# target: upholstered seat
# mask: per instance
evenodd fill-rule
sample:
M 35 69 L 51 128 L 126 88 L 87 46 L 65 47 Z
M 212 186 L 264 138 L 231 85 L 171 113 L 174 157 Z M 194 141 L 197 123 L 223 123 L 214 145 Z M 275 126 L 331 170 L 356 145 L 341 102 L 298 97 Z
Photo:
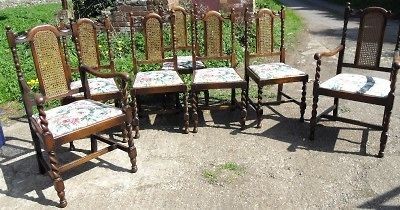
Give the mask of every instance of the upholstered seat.
M 169 86 L 181 85 L 184 84 L 184 83 L 176 71 L 150 71 L 146 72 L 138 72 L 136 75 L 135 80 L 132 88 L 156 87 Z
M 387 97 L 390 91 L 390 81 L 388 80 L 374 77 L 355 74 L 342 73 L 335 76 L 324 82 L 320 86 L 320 88 L 328 89 L 336 91 L 348 92 L 349 93 L 365 95 L 377 97 Z
M 292 77 L 294 77 L 303 76 L 307 74 L 303 72 L 284 63 L 267 63 L 263 64 L 255 65 L 250 65 L 249 68 L 252 71 L 262 80 L 278 79 Z
M 177 70 L 192 70 L 193 68 L 192 56 L 177 56 Z M 162 70 L 174 70 L 173 62 L 164 62 L 163 65 Z M 200 61 L 196 61 L 196 69 L 200 69 L 205 68 L 205 67 L 204 63 Z
M 204 83 L 218 83 L 233 82 L 237 82 L 244 81 L 233 68 L 227 67 L 221 67 L 219 68 L 209 68 L 197 70 L 195 70 L 194 75 L 194 79 L 193 79 L 195 84 Z
M 94 95 L 98 94 L 102 94 L 115 93 L 119 91 L 114 79 L 112 78 L 89 78 L 88 81 L 90 92 L 90 93 Z M 82 84 L 80 80 L 72 82 L 71 81 L 70 87 L 71 85 L 71 89 L 77 89 L 82 87 Z M 79 92 L 81 93 L 74 94 L 73 96 L 83 96 L 83 92 Z
M 50 132 L 52 133 L 54 138 L 57 138 L 81 129 L 111 118 L 119 116 L 123 114 L 121 110 L 112 106 L 95 101 L 91 100 L 79 100 L 69 104 L 61 106 L 51 109 L 45 111 L 48 124 Z M 32 116 L 40 123 L 37 115 Z

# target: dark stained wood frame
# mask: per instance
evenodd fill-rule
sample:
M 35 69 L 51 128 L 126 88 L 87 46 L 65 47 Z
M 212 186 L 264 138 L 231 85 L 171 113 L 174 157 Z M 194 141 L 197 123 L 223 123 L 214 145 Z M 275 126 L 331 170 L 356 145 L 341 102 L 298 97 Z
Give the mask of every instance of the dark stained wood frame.
M 137 154 L 132 135 L 132 111 L 128 103 L 127 90 L 128 74 L 120 73 L 100 73 L 88 67 L 81 67 L 80 72 L 84 90 L 85 99 L 90 99 L 90 95 L 87 78 L 87 73 L 92 74 L 98 77 L 109 78 L 117 77 L 121 79 L 122 101 L 122 114 L 120 115 L 55 138 L 48 128 L 48 123 L 44 106 L 47 101 L 54 99 L 60 100 L 80 91 L 76 89 L 72 90 L 68 88 L 68 93 L 49 97 L 45 95 L 46 91 L 44 90 L 37 57 L 38 50 L 33 47 L 34 37 L 36 33 L 45 31 L 50 32 L 57 38 L 57 44 L 60 51 L 60 56 L 64 70 L 68 75 L 69 68 L 64 58 L 63 47 L 61 41 L 66 34 L 66 31 L 59 31 L 56 27 L 49 25 L 43 25 L 32 28 L 27 34 L 18 35 L 11 30 L 11 26 L 6 28 L 6 33 L 9 46 L 11 50 L 15 66 L 22 95 L 24 107 L 26 112 L 36 154 L 39 170 L 43 174 L 47 172 L 53 180 L 54 186 L 60 200 L 59 207 L 67 207 L 67 202 L 65 198 L 64 183 L 61 174 L 69 170 L 111 151 L 115 149 L 120 149 L 128 153 L 132 165 L 131 172 L 137 172 L 136 158 Z M 31 47 L 34 63 L 38 76 L 40 87 L 40 93 L 33 93 L 24 78 L 17 49 L 17 44 L 22 44 L 27 42 Z M 91 153 L 85 156 L 65 164 L 61 164 L 58 159 L 56 153 L 60 146 L 69 142 L 88 137 L 91 139 Z M 128 146 L 123 145 L 111 139 L 106 139 L 96 134 L 117 125 L 125 124 L 127 130 L 128 142 Z M 108 147 L 98 150 L 97 145 L 97 139 L 109 145 Z M 40 122 L 33 118 L 33 106 L 36 105 L 39 113 L 38 115 Z M 42 150 L 42 146 L 48 156 L 45 160 Z
M 350 3 L 347 3 L 344 15 L 344 23 L 341 42 L 339 46 L 335 49 L 330 51 L 316 53 L 313 58 L 317 61 L 315 79 L 313 87 L 313 105 L 312 116 L 310 122 L 310 140 L 314 140 L 315 136 L 315 131 L 317 123 L 321 118 L 325 118 L 367 127 L 382 131 L 380 141 L 380 149 L 377 157 L 383 157 L 388 137 L 387 132 L 389 128 L 390 118 L 392 111 L 395 96 L 394 94 L 396 86 L 397 74 L 400 68 L 399 46 L 400 38 L 400 26 L 399 29 L 392 66 L 392 68 L 380 67 L 379 64 L 383 41 L 383 33 L 379 39 L 378 55 L 375 66 L 357 65 L 360 51 L 356 50 L 356 56 L 355 63 L 344 63 L 343 60 L 346 46 L 347 26 L 349 18 L 360 18 L 360 24 L 359 33 L 362 33 L 364 23 L 363 16 L 370 13 L 379 13 L 383 15 L 384 19 L 384 30 L 386 26 L 387 19 L 392 17 L 391 13 L 382 8 L 374 7 L 367 8 L 363 10 L 354 10 L 350 8 Z M 386 72 L 390 73 L 390 91 L 387 97 L 382 98 L 365 95 L 355 94 L 342 91 L 337 91 L 326 89 L 320 87 L 320 79 L 322 58 L 336 55 L 339 53 L 336 75 L 342 73 L 342 68 L 345 67 Z M 383 106 L 385 107 L 382 125 L 371 124 L 352 119 L 344 118 L 338 116 L 339 98 L 371 104 Z M 329 96 L 334 98 L 334 105 L 330 107 L 317 116 L 318 101 L 319 95 Z M 357 49 L 359 49 L 360 41 L 358 38 L 357 43 Z M 333 111 L 332 115 L 328 114 Z
M 230 68 L 236 68 L 237 64 L 235 50 L 235 37 L 234 28 L 235 18 L 234 9 L 232 9 L 231 14 L 224 18 L 219 12 L 213 11 L 208 11 L 207 13 L 200 15 L 197 10 L 197 5 L 195 5 L 191 16 L 193 25 L 192 30 L 192 53 L 193 63 L 196 63 L 196 60 L 226 60 L 230 62 Z M 211 89 L 231 89 L 231 102 L 229 108 L 238 107 L 241 111 L 241 120 L 240 118 L 241 129 L 245 129 L 245 123 L 247 115 L 247 112 L 245 104 L 246 82 L 244 81 L 233 82 L 211 83 L 192 83 L 191 92 L 192 100 L 192 108 L 194 125 L 193 132 L 198 133 L 198 111 L 202 109 L 226 108 L 226 106 L 219 104 L 221 106 L 211 106 L 207 103 L 203 106 L 199 106 L 198 101 L 198 92 Z M 219 19 L 219 34 L 220 36 L 219 55 L 208 55 L 208 41 L 207 36 L 208 18 L 215 17 Z M 223 21 L 230 21 L 231 27 L 231 41 L 232 47 L 230 55 L 225 54 L 222 46 L 223 40 L 222 32 Z M 198 32 L 198 27 L 196 27 L 201 21 L 204 25 L 205 49 L 204 54 L 206 55 L 201 55 L 199 51 Z M 240 102 L 236 100 L 236 88 L 241 88 L 241 100 Z M 193 65 L 193 78 L 196 78 L 196 65 Z
M 133 71 L 135 75 L 138 73 L 140 65 L 147 64 L 161 64 L 165 62 L 174 62 L 174 69 L 176 69 L 176 57 L 175 46 L 176 40 L 173 34 L 173 47 L 172 45 L 173 57 L 171 58 L 165 58 L 165 53 L 166 49 L 164 45 L 163 38 L 163 21 L 161 16 L 153 12 L 149 13 L 143 18 L 142 23 L 145 42 L 145 48 L 146 58 L 143 60 L 138 60 L 136 56 L 135 41 L 135 33 L 136 33 L 134 25 L 135 21 L 133 14 L 130 14 L 130 21 L 131 43 L 132 53 L 133 67 Z M 184 83 L 180 85 L 175 85 L 158 87 L 154 87 L 132 88 L 131 92 L 133 111 L 135 138 L 139 138 L 139 123 L 138 110 L 140 107 L 137 98 L 140 95 L 145 95 L 159 93 L 163 94 L 168 93 L 183 93 L 183 98 L 184 124 L 183 133 L 188 134 L 189 120 L 188 108 L 187 95 L 187 87 Z M 147 31 L 147 21 L 153 19 L 158 20 L 161 34 L 160 40 L 161 44 L 161 58 L 154 60 L 148 60 L 148 54 L 152 48 L 148 45 L 147 40 L 148 36 Z M 174 34 L 174 27 L 172 24 L 172 30 Z M 174 16 L 171 16 L 172 20 L 174 19 Z M 179 97 L 176 98 L 179 100 Z
M 306 85 L 308 81 L 308 75 L 275 79 L 263 80 L 249 68 L 251 59 L 256 58 L 263 58 L 280 55 L 280 62 L 285 63 L 285 41 L 284 37 L 285 33 L 285 9 L 283 5 L 278 13 L 265 8 L 259 10 L 257 13 L 251 14 L 248 8 L 245 9 L 245 76 L 247 83 L 247 91 L 246 93 L 247 105 L 251 105 L 256 111 L 257 115 L 257 128 L 261 128 L 261 123 L 263 112 L 262 105 L 275 105 L 288 102 L 293 102 L 300 106 L 300 121 L 304 123 L 304 115 L 306 107 Z M 263 52 L 261 50 L 261 40 L 262 38 L 260 34 L 261 27 L 260 26 L 260 19 L 266 15 L 271 18 L 271 36 L 269 41 L 271 42 L 271 48 L 269 53 Z M 302 94 L 301 101 L 296 100 L 283 92 L 283 83 L 302 82 Z M 278 84 L 277 101 L 263 102 L 262 95 L 262 88 L 267 85 L 275 85 Z M 274 51 L 274 19 L 279 18 L 281 25 L 280 50 L 277 52 Z M 250 52 L 249 45 L 250 38 L 249 31 L 254 19 L 256 23 L 256 33 L 255 37 L 256 45 L 256 52 Z M 258 86 L 258 91 L 257 102 L 253 102 L 248 94 L 249 84 L 249 78 L 252 78 Z M 282 100 L 282 96 L 283 96 L 289 100 Z

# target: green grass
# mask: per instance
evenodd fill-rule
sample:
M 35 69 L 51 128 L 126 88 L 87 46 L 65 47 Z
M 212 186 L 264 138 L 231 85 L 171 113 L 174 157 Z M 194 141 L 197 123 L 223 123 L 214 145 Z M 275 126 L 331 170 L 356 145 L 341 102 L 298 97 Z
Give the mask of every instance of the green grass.
M 371 6 L 377 6 L 382 7 L 395 13 L 400 13 L 400 5 L 398 1 L 399 0 L 329 0 L 332 2 L 340 5 L 344 5 L 347 3 L 345 2 L 350 2 L 352 6 L 352 7 L 359 8 L 363 8 Z
M 61 9 L 61 3 L 53 3 L 51 4 L 43 4 L 31 6 L 21 6 L 14 8 L 8 8 L 0 10 L 0 59 L 0 72 L 1 70 L 0 79 L 0 103 L 3 103 L 7 101 L 18 100 L 21 95 L 20 93 L 14 66 L 10 50 L 8 46 L 7 39 L 5 33 L 5 26 L 11 26 L 14 31 L 19 32 L 26 30 L 34 26 L 46 23 L 53 24 L 56 22 L 55 13 Z M 26 72 L 26 81 L 36 78 L 34 74 L 33 66 L 31 65 L 32 61 L 21 58 L 21 65 L 28 68 L 23 70 Z M 23 49 L 25 57 L 29 57 L 29 52 Z
M 231 183 L 236 180 L 240 177 L 245 173 L 245 168 L 242 166 L 234 162 L 226 162 L 226 163 L 218 165 L 211 165 L 211 168 L 209 169 L 204 170 L 202 174 L 203 178 L 210 184 L 217 185 L 222 185 Z

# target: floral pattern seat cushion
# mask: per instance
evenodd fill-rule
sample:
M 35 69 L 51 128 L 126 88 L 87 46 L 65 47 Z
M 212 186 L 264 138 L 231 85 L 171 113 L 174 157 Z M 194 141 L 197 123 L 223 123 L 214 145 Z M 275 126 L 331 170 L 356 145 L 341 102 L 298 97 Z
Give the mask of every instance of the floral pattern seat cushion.
M 184 83 L 176 71 L 150 71 L 146 72 L 138 72 L 136 75 L 135 80 L 133 86 L 133 88 L 146 88 L 151 87 L 172 86 L 180 85 L 184 84 Z
M 90 92 L 92 95 L 108 93 L 114 93 L 119 91 L 119 89 L 116 84 L 113 78 L 89 78 L 88 81 Z M 79 81 L 75 81 L 70 83 L 71 89 L 77 89 L 82 87 L 82 84 L 80 80 Z M 83 92 L 82 92 L 72 95 L 75 96 L 84 96 Z
M 83 128 L 91 126 L 104 120 L 122 115 L 122 111 L 119 109 L 112 106 L 95 101 L 91 100 L 79 100 L 69 104 L 50 109 L 45 111 L 48 123 L 48 127 L 54 138 L 57 138 L 68 134 Z M 37 114 L 33 116 L 39 124 L 40 120 Z
M 266 63 L 268 64 L 251 65 L 250 64 L 249 69 L 255 73 L 261 80 L 265 80 L 276 79 L 291 77 L 303 76 L 307 74 L 303 72 L 284 63 Z
M 177 56 L 177 69 L 180 70 L 191 70 L 193 66 L 192 57 L 193 56 Z M 164 62 L 163 65 L 162 70 L 174 70 L 173 62 Z M 200 61 L 196 61 L 196 69 L 200 69 L 205 68 L 205 67 L 204 63 Z
M 194 84 L 205 83 L 220 83 L 233 82 L 237 82 L 244 81 L 233 68 L 225 67 L 222 67 L 218 68 L 208 68 L 196 70 L 195 69 L 193 82 Z
M 322 83 L 319 88 L 321 88 L 352 93 L 377 97 L 387 97 L 390 90 L 390 81 L 388 80 L 374 77 L 355 74 L 342 73 L 335 76 Z

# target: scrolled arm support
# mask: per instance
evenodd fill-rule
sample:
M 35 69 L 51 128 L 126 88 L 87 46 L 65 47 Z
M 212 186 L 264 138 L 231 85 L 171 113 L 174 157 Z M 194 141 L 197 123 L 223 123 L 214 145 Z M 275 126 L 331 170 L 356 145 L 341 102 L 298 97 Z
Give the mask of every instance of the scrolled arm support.
M 39 124 L 43 135 L 50 133 L 49 129 L 48 128 L 48 122 L 46 118 L 46 114 L 44 109 L 44 105 L 46 100 L 44 96 L 41 94 L 37 93 L 34 95 L 34 99 L 39 113 L 38 112 L 39 118 Z
M 333 50 L 329 51 L 319 52 L 314 55 L 314 59 L 316 60 L 320 60 L 323 57 L 330 57 L 335 55 L 340 52 L 340 51 L 344 49 L 344 46 L 342 45 L 340 45 Z

